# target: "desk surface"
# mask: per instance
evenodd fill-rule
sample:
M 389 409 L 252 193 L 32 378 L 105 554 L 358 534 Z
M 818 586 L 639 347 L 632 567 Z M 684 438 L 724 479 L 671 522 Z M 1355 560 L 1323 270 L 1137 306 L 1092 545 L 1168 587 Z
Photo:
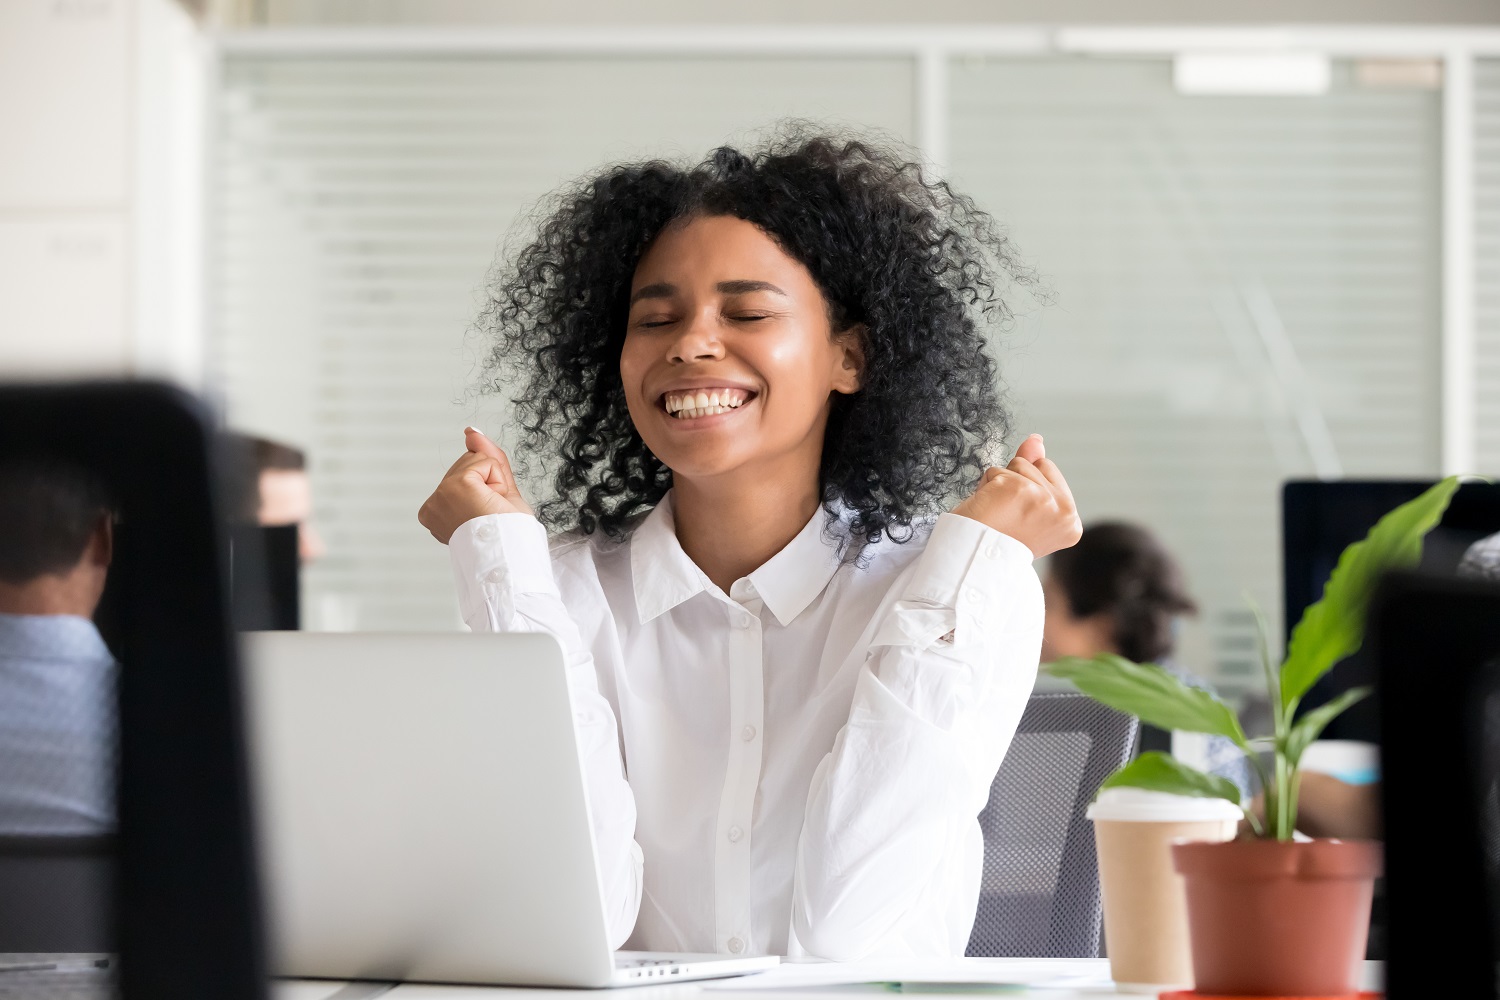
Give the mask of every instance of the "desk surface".
M 278 981 L 273 1000 L 430 1000 L 475 1000 L 504 997 L 508 1000 L 558 1000 L 569 991 L 550 989 L 403 984 L 392 987 L 386 984 L 293 980 Z M 926 996 L 969 997 L 997 994 L 1014 997 L 1045 997 L 1051 1000 L 1073 1000 L 1118 995 L 1108 981 L 1108 959 L 1001 959 L 975 960 L 957 959 L 952 963 L 956 969 L 975 962 L 976 973 L 982 967 L 985 978 L 996 979 L 1008 963 L 1014 963 L 1016 970 L 1034 976 L 1040 965 L 1051 969 L 1056 978 L 1074 983 L 1034 987 L 997 987 L 993 989 L 941 988 L 926 992 Z M 892 989 L 881 984 L 811 988 L 787 987 L 755 989 L 752 976 L 733 980 L 706 981 L 585 991 L 594 997 L 621 1000 L 737 1000 L 743 998 L 793 1000 L 831 1000 L 836 997 L 892 996 Z M 1383 978 L 1383 962 L 1365 962 L 1363 988 L 1380 990 Z M 923 993 L 920 987 L 907 987 L 902 993 Z

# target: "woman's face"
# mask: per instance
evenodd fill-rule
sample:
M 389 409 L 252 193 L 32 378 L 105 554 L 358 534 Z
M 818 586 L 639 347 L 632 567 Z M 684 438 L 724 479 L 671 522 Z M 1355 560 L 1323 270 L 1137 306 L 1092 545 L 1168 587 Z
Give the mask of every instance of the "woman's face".
M 1075 617 L 1065 589 L 1056 576 L 1049 572 L 1043 578 L 1045 613 L 1041 659 L 1044 663 L 1067 657 L 1090 658 L 1102 652 L 1118 653 L 1113 633 L 1113 620 L 1109 614 L 1101 613 L 1086 617 Z
M 853 393 L 859 387 L 859 331 L 831 332 L 828 305 L 809 272 L 755 225 L 732 216 L 694 217 L 665 229 L 642 258 L 635 273 L 620 369 L 630 415 L 645 444 L 678 477 L 705 480 L 742 471 L 777 477 L 789 469 L 816 477 L 833 392 Z

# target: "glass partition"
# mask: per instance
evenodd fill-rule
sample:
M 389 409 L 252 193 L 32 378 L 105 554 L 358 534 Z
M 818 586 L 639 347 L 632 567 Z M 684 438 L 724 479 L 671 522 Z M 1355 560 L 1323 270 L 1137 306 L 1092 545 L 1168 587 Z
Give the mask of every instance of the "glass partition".
M 524 212 L 558 185 L 605 162 L 660 156 L 700 158 L 713 147 L 788 116 L 878 126 L 909 142 L 914 132 L 913 61 L 902 58 L 471 57 L 405 58 L 233 55 L 224 66 L 214 175 L 216 218 L 213 351 L 230 424 L 307 450 L 318 526 L 328 552 L 304 569 L 303 623 L 312 629 L 447 629 L 460 627 L 446 554 L 416 523 L 415 511 L 462 448 L 462 428 L 470 422 L 499 437 L 505 418 L 497 399 L 473 396 L 486 339 L 469 331 L 483 304 L 484 279 L 502 242 L 525 232 Z
M 952 178 L 1006 225 L 1050 289 L 1050 303 L 1030 303 L 997 352 L 1024 431 L 1041 431 L 1070 478 L 1086 521 L 1119 517 L 1147 524 L 1182 560 L 1203 613 L 1178 646 L 1184 666 L 1220 680 L 1227 689 L 1260 683 L 1248 593 L 1280 629 L 1279 492 L 1283 480 L 1315 477 L 1432 478 L 1439 472 L 1440 270 L 1440 92 L 1429 88 L 1361 86 L 1352 62 L 1335 61 L 1329 91 L 1307 96 L 1201 96 L 1176 92 L 1171 58 L 959 59 L 952 64 Z

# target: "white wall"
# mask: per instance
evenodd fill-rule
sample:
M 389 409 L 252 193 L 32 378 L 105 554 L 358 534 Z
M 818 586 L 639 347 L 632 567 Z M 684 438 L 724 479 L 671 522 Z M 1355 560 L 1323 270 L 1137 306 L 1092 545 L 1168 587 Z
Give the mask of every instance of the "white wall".
M 130 147 L 127 110 L 130 93 L 130 9 L 122 0 L 64 3 L 25 0 L 0 5 L 0 128 L 5 154 L 0 157 L 0 366 L 7 374 L 72 370 L 117 371 L 128 362 L 127 231 Z
M 1489 24 L 1500 23 L 1500 4 L 1492 0 L 924 0 L 761 0 L 755 3 L 695 0 L 307 0 L 217 0 L 216 9 L 229 21 L 280 25 L 329 23 L 444 24 L 708 24 L 975 23 L 998 24 Z
M 172 375 L 192 385 L 193 355 L 184 345 L 199 342 L 189 293 L 200 284 L 187 264 L 198 256 L 192 201 L 182 195 L 197 186 L 197 143 L 190 130 L 199 120 L 192 83 L 201 76 L 197 27 L 173 0 L 8 0 L 0 5 L 0 228 L 0 377 L 143 373 Z

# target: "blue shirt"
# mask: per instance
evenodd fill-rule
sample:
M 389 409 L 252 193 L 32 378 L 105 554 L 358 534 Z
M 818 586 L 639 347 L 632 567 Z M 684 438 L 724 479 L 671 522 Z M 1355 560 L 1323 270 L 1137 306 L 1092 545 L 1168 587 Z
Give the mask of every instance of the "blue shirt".
M 0 613 L 0 835 L 73 835 L 109 832 L 114 826 L 114 765 L 117 742 L 116 664 L 91 620 L 69 615 L 16 615 Z

